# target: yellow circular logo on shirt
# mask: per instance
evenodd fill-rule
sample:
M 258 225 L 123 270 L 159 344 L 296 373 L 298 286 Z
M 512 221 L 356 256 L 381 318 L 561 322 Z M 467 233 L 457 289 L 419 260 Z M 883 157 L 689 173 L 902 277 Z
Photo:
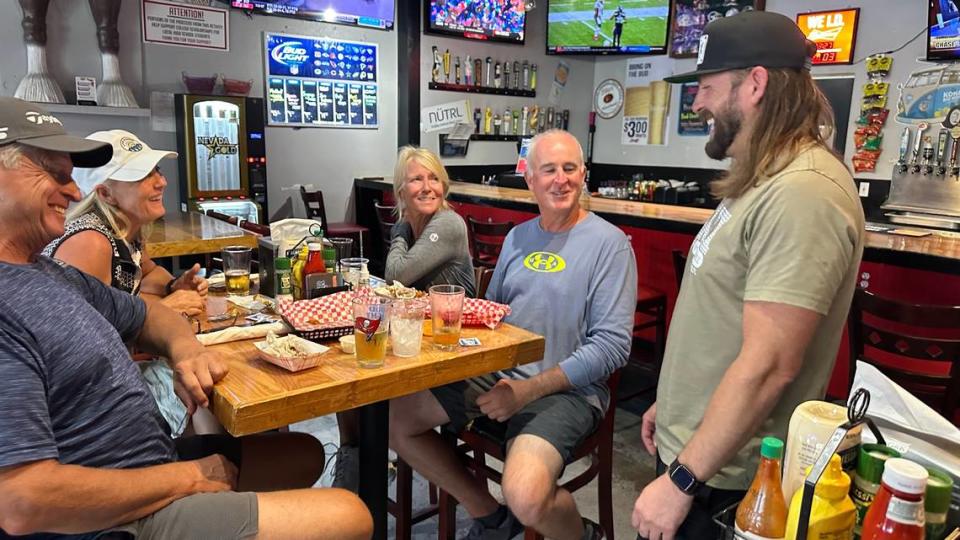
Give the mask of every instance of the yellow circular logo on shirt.
M 552 273 L 560 272 L 564 270 L 566 266 L 565 260 L 557 254 L 546 252 L 533 252 L 526 257 L 523 263 L 526 268 L 535 272 Z

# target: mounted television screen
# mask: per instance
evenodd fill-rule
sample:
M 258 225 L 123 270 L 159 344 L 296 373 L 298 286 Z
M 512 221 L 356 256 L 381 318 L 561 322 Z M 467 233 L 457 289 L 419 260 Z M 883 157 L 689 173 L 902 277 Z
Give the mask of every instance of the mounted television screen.
M 852 64 L 856 39 L 858 19 L 860 8 L 849 8 L 849 9 L 802 13 L 798 14 L 796 21 L 798 26 L 808 39 L 816 44 L 817 50 L 812 61 L 813 65 Z
M 393 27 L 395 0 L 229 0 L 233 8 L 246 10 L 265 15 L 273 15 L 317 21 L 388 29 Z
M 568 1 L 548 0 L 547 54 L 616 54 L 633 55 L 666 54 L 670 24 L 671 0 L 572 0 Z
M 522 44 L 524 40 L 526 12 L 524 8 L 524 0 L 427 0 L 424 9 L 424 29 L 426 33 L 446 35 L 474 39 L 509 42 Z
M 960 11 L 953 0 L 929 0 L 928 13 L 927 48 L 927 60 L 954 60 L 960 58 Z

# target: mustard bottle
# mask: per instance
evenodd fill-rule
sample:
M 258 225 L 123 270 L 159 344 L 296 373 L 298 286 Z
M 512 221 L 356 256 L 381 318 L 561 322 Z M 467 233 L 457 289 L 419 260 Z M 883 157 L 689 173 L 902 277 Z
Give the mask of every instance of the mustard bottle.
M 303 272 L 308 255 L 308 245 L 304 244 L 301 248 L 292 267 L 292 274 L 293 296 L 295 300 L 299 300 L 303 299 Z
M 827 468 L 816 485 L 809 520 L 807 540 L 845 540 L 852 539 L 854 526 L 856 519 L 856 509 L 848 494 L 851 482 L 849 476 L 843 472 L 840 456 L 833 454 Z M 793 497 L 788 514 L 786 540 L 796 540 L 803 489 L 798 489 Z M 806 474 L 810 473 L 811 468 L 807 467 Z

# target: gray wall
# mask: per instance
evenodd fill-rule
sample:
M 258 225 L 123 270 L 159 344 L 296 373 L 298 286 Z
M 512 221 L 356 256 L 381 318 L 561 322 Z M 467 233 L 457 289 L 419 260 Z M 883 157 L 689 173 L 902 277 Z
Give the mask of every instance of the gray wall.
M 792 18 L 799 12 L 825 10 L 846 7 L 861 7 L 861 12 L 855 54 L 855 61 L 877 52 L 887 51 L 901 46 L 925 27 L 927 2 L 923 0 L 850 0 L 843 2 L 832 0 L 767 0 L 766 10 L 782 13 Z M 646 147 L 621 145 L 622 114 L 610 120 L 598 120 L 594 158 L 596 162 L 644 165 L 720 168 L 724 164 L 709 159 L 702 150 L 706 137 L 681 137 L 676 134 L 679 88 L 676 84 L 671 97 L 668 146 L 664 147 L 650 146 Z M 886 80 L 891 83 L 887 106 L 891 111 L 884 133 L 883 151 L 877 164 L 877 173 L 857 173 L 858 178 L 890 179 L 899 144 L 899 135 L 903 125 L 895 123 L 896 101 L 899 94 L 896 84 L 906 79 L 920 64 L 915 60 L 925 55 L 925 35 L 893 55 L 894 63 L 892 71 Z M 863 84 L 867 81 L 865 64 L 861 62 L 853 65 L 814 66 L 813 77 L 835 75 L 855 75 L 855 84 L 846 148 L 845 163 L 852 168 L 851 159 L 854 152 L 853 136 Z M 594 84 L 611 77 L 623 82 L 626 63 L 624 59 L 597 58 Z M 695 69 L 695 59 L 672 59 L 665 57 L 654 57 L 653 62 L 672 62 L 675 74 Z
M 588 123 L 593 87 L 594 61 L 592 57 L 566 57 L 550 56 L 545 53 L 546 33 L 546 2 L 540 2 L 534 10 L 528 12 L 524 46 L 423 34 L 421 41 L 421 106 L 426 107 L 466 99 L 471 100 L 471 107 L 484 108 L 489 105 L 496 113 L 502 113 L 507 106 L 514 110 L 519 107 L 539 105 L 542 109 L 548 106 L 548 98 L 557 65 L 561 60 L 570 65 L 570 75 L 556 110 L 570 109 L 570 130 L 580 141 L 586 151 Z M 448 48 L 453 56 L 460 55 L 462 63 L 468 54 L 473 58 L 490 56 L 495 61 L 516 60 L 536 63 L 538 67 L 536 98 L 440 91 L 427 89 L 431 76 L 433 44 L 442 52 Z M 517 163 L 516 142 L 497 142 L 471 141 L 467 155 L 461 158 L 443 158 L 446 165 L 481 165 L 502 164 L 508 167 Z M 439 136 L 435 133 L 421 133 L 421 145 L 438 151 Z

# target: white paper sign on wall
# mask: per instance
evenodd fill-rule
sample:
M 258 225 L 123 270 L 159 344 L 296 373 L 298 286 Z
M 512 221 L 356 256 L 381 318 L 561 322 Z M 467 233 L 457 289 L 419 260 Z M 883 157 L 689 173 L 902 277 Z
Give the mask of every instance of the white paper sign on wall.
M 150 43 L 197 48 L 208 50 L 229 51 L 229 19 L 227 10 L 155 0 L 142 0 L 142 32 L 144 43 Z
M 427 133 L 439 131 L 450 128 L 458 124 L 468 124 L 471 122 L 469 114 L 469 103 L 465 100 L 453 102 L 423 108 L 421 111 L 421 122 L 422 130 Z

